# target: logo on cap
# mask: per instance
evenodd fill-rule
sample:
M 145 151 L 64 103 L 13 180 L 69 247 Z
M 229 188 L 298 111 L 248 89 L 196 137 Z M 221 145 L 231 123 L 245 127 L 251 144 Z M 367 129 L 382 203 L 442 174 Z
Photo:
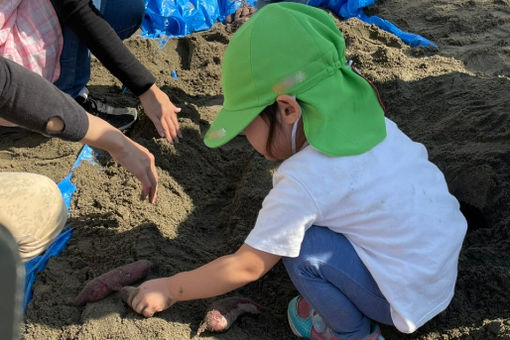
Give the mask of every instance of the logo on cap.
M 302 82 L 306 79 L 306 74 L 302 71 L 298 71 L 297 73 L 284 79 L 273 86 L 273 91 L 278 95 L 287 93 L 287 92 L 297 84 L 298 84 Z
M 207 138 L 211 140 L 216 140 L 222 138 L 226 136 L 226 131 L 224 128 L 220 128 L 215 130 L 209 131 Z

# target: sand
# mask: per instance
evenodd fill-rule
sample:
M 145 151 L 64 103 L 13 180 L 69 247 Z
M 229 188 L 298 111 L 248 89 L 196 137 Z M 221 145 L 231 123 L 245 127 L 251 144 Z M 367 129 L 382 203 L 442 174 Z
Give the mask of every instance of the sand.
M 136 315 L 114 294 L 98 302 L 77 308 L 71 302 L 88 280 L 119 265 L 145 258 L 156 263 L 149 278 L 171 275 L 183 270 L 189 270 L 239 248 L 253 224 L 262 201 L 271 186 L 271 174 L 276 166 L 252 151 L 245 139 L 239 137 L 223 148 L 210 150 L 200 140 L 223 101 L 220 80 L 222 55 L 232 33 L 232 27 L 216 24 L 211 30 L 172 40 L 161 50 L 155 41 L 133 37 L 125 43 L 157 77 L 158 83 L 175 104 L 183 108 L 179 118 L 184 137 L 179 144 L 171 145 L 157 136 L 152 124 L 143 114 L 128 135 L 154 153 L 160 178 L 158 203 L 154 205 L 139 200 L 140 185 L 132 176 L 100 151 L 98 165 L 84 164 L 74 171 L 74 181 L 78 187 L 71 204 L 69 223 L 75 228 L 72 238 L 60 257 L 52 258 L 34 285 L 34 297 L 28 306 L 21 332 L 24 339 L 191 339 L 212 299 L 180 303 L 150 319 Z M 378 86 L 389 117 L 413 139 L 427 146 L 430 158 L 445 174 L 450 190 L 459 200 L 470 225 L 460 257 L 459 274 L 455 297 L 449 307 L 413 334 L 405 335 L 390 327 L 382 327 L 386 339 L 510 339 L 510 179 L 510 121 L 510 0 L 434 1 L 380 0 L 367 11 L 392 21 L 404 30 L 420 34 L 436 43 L 439 49 L 411 48 L 392 35 L 356 20 L 337 21 L 346 38 L 348 56 L 366 76 Z M 220 334 L 204 333 L 202 339 L 294 339 L 286 321 L 286 304 L 296 293 L 282 265 L 278 265 L 263 278 L 233 293 L 247 296 L 268 308 L 268 312 L 255 317 L 242 317 L 228 332 Z M 23 130 L 2 128 L 0 132 L 0 170 L 29 171 L 46 175 L 58 182 L 67 174 L 80 148 L 79 144 L 50 139 Z M 94 60 L 90 90 L 94 95 L 116 105 L 140 105 L 131 93 L 122 93 L 121 84 Z M 178 74 L 178 80 L 171 77 L 172 69 Z

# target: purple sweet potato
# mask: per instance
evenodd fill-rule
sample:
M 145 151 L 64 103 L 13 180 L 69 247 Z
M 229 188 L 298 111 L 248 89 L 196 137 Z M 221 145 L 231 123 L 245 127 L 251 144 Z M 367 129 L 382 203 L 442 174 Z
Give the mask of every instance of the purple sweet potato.
M 76 298 L 74 302 L 75 305 L 80 306 L 90 302 L 97 301 L 104 298 L 110 294 L 119 290 L 123 287 L 133 283 L 143 278 L 147 275 L 152 263 L 147 260 L 140 260 L 135 262 L 118 267 L 95 278 L 88 282 Z
M 265 309 L 248 298 L 236 296 L 237 297 L 229 297 L 214 301 L 209 308 L 204 318 L 197 331 L 196 337 L 206 330 L 216 332 L 220 332 L 228 330 L 237 319 L 240 316 L 247 313 L 254 315 L 262 313 Z

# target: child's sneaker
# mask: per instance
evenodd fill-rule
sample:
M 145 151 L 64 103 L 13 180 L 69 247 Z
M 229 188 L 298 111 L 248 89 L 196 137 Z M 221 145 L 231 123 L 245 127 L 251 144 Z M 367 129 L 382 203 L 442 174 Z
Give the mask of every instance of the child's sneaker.
M 372 322 L 371 327 L 371 334 L 370 334 L 362 340 L 385 340 L 381 333 L 379 326 L 376 323 Z
M 288 320 L 290 327 L 292 331 L 296 336 L 311 339 L 312 321 L 313 308 L 300 296 L 295 296 L 289 303 L 287 312 Z
M 313 310 L 313 308 L 300 295 L 290 300 L 287 312 L 289 324 L 292 331 L 296 336 L 316 340 L 342 340 L 334 335 L 329 327 L 328 328 L 321 316 Z M 371 330 L 371 334 L 361 340 L 384 340 L 378 325 L 372 322 Z

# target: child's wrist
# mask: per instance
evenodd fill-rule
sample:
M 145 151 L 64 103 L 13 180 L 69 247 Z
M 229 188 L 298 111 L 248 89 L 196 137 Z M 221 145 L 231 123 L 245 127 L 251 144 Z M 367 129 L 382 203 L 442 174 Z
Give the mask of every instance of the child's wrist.
M 181 301 L 179 298 L 180 295 L 182 295 L 182 289 L 177 286 L 177 284 L 173 278 L 173 276 L 169 277 L 166 277 L 165 280 L 166 294 L 168 301 L 168 307 L 169 307 L 177 302 Z

